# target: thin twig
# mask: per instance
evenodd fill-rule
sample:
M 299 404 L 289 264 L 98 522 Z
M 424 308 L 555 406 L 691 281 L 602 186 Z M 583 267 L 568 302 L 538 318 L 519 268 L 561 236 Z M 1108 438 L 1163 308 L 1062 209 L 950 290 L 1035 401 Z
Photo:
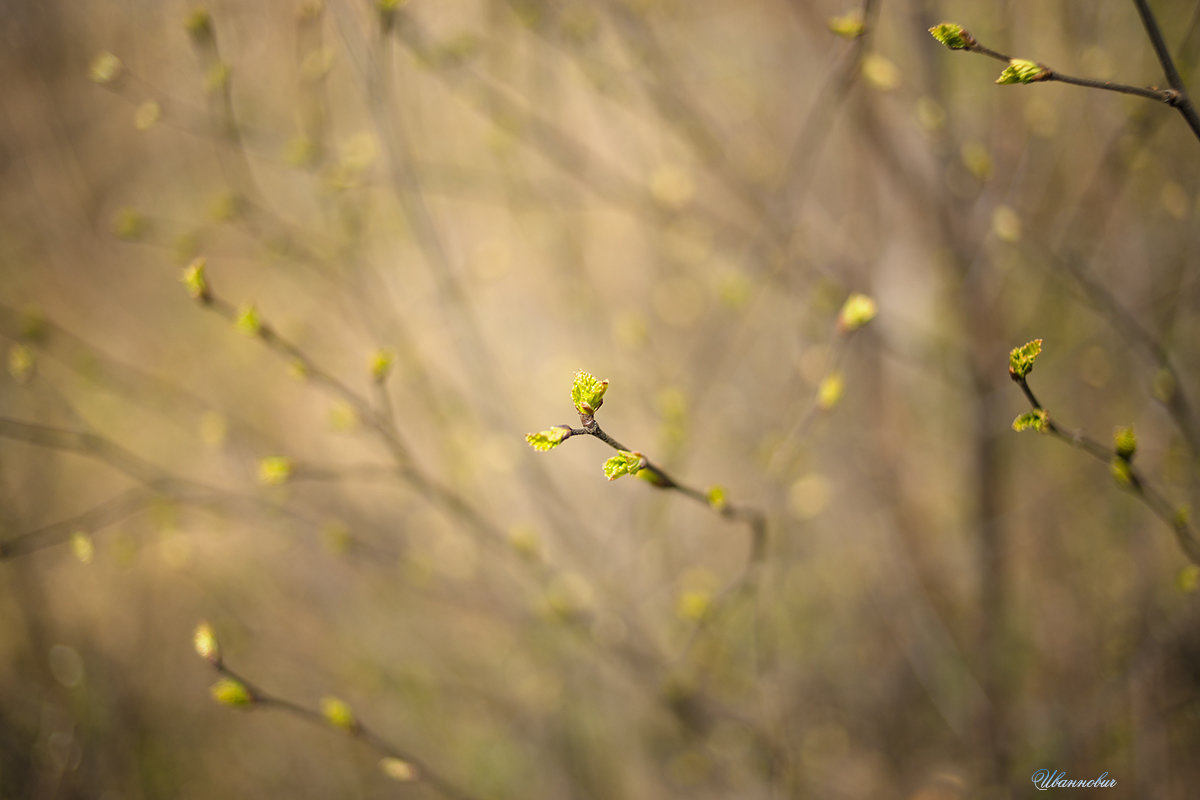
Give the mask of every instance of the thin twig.
M 1146 0 L 1133 0 L 1137 11 L 1169 83 L 1176 96 L 1171 104 L 1178 109 L 1198 139 L 1200 139 L 1200 118 L 1192 102 L 1160 30 L 1155 17 Z
M 1054 421 L 1032 391 L 1025 377 L 1013 374 L 1013 380 L 1018 384 L 1033 410 L 1046 414 L 1041 430 L 1070 445 L 1085 452 L 1103 463 L 1112 465 L 1115 459 L 1123 461 L 1123 473 L 1128 479 L 1121 482 L 1155 514 L 1172 529 L 1182 550 L 1191 562 L 1200 566 L 1200 541 L 1187 520 L 1186 514 L 1172 506 L 1168 499 L 1150 484 L 1128 458 L 1122 458 L 1113 448 L 1106 446 L 1083 432 L 1069 430 Z

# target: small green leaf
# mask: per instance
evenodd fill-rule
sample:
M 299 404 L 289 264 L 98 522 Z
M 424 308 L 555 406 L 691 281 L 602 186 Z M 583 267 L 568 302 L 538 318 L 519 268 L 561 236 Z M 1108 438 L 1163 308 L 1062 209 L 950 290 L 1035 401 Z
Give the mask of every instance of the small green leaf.
M 336 697 L 328 696 L 321 699 L 321 709 L 323 717 L 333 726 L 348 731 L 356 730 L 358 724 L 354 712 L 347 703 Z
M 261 318 L 257 309 L 254 304 L 246 304 L 241 307 L 238 312 L 235 321 L 235 325 L 239 330 L 248 335 L 253 336 L 257 335 L 261 332 L 262 326 Z
M 860 293 L 853 293 L 847 298 L 838 315 L 838 329 L 845 333 L 850 333 L 864 326 L 874 319 L 877 313 L 877 304 L 871 297 Z
M 938 41 L 950 49 L 955 50 L 969 49 L 977 43 L 974 37 L 961 26 L 955 23 L 946 22 L 934 26 L 929 29 L 930 34 Z
M 571 391 L 572 401 L 580 415 L 591 416 L 601 407 L 608 385 L 608 381 L 595 378 L 592 374 L 580 370 L 575 375 Z
M 290 479 L 293 471 L 293 462 L 289 458 L 282 456 L 270 456 L 262 459 L 259 463 L 259 481 L 265 485 L 282 485 Z
M 605 476 L 611 481 L 628 474 L 635 474 L 644 467 L 642 454 L 622 450 L 605 462 L 603 468 Z
M 1014 349 L 1010 353 L 1010 374 L 1015 380 L 1025 378 L 1032 369 L 1036 360 L 1041 353 L 1043 340 L 1036 339 Z
M 220 704 L 233 707 L 246 707 L 251 705 L 256 701 L 253 695 L 242 682 L 230 678 L 224 678 L 214 683 L 210 688 L 210 692 L 213 698 Z
M 535 433 L 526 434 L 526 440 L 535 450 L 542 451 L 547 451 L 559 445 L 570 433 L 571 429 L 566 426 L 557 426 Z
M 1119 427 L 1115 429 L 1113 437 L 1115 452 L 1118 457 L 1126 461 L 1130 461 L 1135 453 L 1137 446 L 1136 436 L 1132 427 Z
M 191 262 L 184 270 L 181 279 L 185 286 L 189 295 L 194 299 L 207 303 L 211 300 L 211 292 L 206 277 L 206 259 L 199 257 Z
M 827 20 L 828 29 L 837 36 L 850 39 L 862 36 L 866 30 L 861 13 L 853 11 L 842 15 L 832 17 Z
M 1035 409 L 1019 415 L 1013 422 L 1012 425 L 1013 430 L 1019 432 L 1031 429 L 1040 432 L 1046 431 L 1048 420 L 1048 413 L 1043 409 Z
M 196 627 L 193 636 L 193 644 L 195 652 L 203 659 L 214 665 L 219 665 L 221 661 L 220 648 L 213 629 L 209 623 L 203 622 Z
M 1011 59 L 1008 66 L 1004 69 L 996 81 L 997 84 L 1026 84 L 1046 79 L 1050 74 L 1048 70 L 1035 62 L 1023 59 Z

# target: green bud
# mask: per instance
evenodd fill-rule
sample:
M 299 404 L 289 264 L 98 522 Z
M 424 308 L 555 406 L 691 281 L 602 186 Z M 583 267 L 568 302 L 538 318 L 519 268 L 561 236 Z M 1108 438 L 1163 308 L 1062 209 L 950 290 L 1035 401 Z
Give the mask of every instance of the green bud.
M 672 485 L 664 475 L 652 467 L 646 465 L 636 472 L 637 477 L 649 483 L 657 488 L 670 488 Z
M 1135 453 L 1137 446 L 1136 436 L 1132 427 L 1119 427 L 1115 429 L 1113 434 L 1115 451 L 1118 457 L 1126 461 L 1130 461 Z
M 571 391 L 571 399 L 580 415 L 591 416 L 601 407 L 609 382 L 605 380 L 599 380 L 589 373 L 580 371 L 575 375 Z
M 687 621 L 698 622 L 704 619 L 710 612 L 712 605 L 712 594 L 703 590 L 685 590 L 678 597 L 676 608 L 677 615 L 682 619 Z
M 1110 462 L 1110 471 L 1114 479 L 1119 483 L 1126 486 L 1132 486 L 1134 482 L 1133 474 L 1129 462 L 1126 460 L 1115 456 Z
M 200 7 L 192 11 L 185 20 L 185 29 L 191 38 L 198 43 L 211 40 L 213 36 L 213 30 L 211 16 L 207 9 Z
M 822 410 L 827 411 L 833 409 L 839 403 L 844 391 L 844 380 L 840 372 L 833 372 L 823 378 L 819 385 L 817 393 L 817 406 Z
M 865 32 L 865 27 L 861 12 L 850 12 L 843 15 L 832 17 L 827 20 L 828 29 L 836 35 L 845 38 L 852 39 L 862 36 Z
M 242 305 L 235 320 L 235 325 L 239 330 L 248 335 L 254 336 L 260 334 L 262 327 L 261 318 L 257 309 L 253 304 Z
M 1008 65 L 996 80 L 996 84 L 1026 84 L 1046 79 L 1050 75 L 1050 71 L 1033 61 L 1021 59 L 1011 59 Z
M 637 474 L 644 466 L 644 457 L 639 453 L 622 450 L 605 462 L 603 468 L 605 476 L 611 481 L 628 474 Z
M 336 697 L 327 696 L 321 699 L 321 709 L 323 717 L 333 726 L 348 731 L 353 731 L 358 727 L 358 723 L 352 710 L 348 704 Z
M 70 544 L 73 555 L 83 564 L 89 564 L 93 561 L 95 554 L 95 549 L 92 537 L 86 532 L 82 530 L 76 530 L 71 535 Z
M 727 494 L 723 486 L 714 486 L 709 489 L 707 493 L 707 499 L 711 508 L 717 511 L 723 510 L 728 505 Z
M 210 688 L 210 692 L 213 698 L 220 704 L 232 707 L 246 707 L 255 703 L 255 698 L 246 686 L 239 681 L 231 678 L 224 678 L 214 683 Z
M 265 485 L 281 485 L 285 483 L 291 478 L 294 466 L 292 460 L 283 456 L 272 456 L 261 459 L 258 472 L 260 482 Z
M 119 58 L 110 52 L 104 50 L 94 58 L 89 67 L 89 76 L 92 81 L 98 84 L 105 85 L 114 83 L 120 78 L 123 72 L 123 65 Z
M 381 348 L 372 355 L 369 365 L 369 371 L 372 378 L 376 383 L 380 383 L 384 381 L 390 372 L 395 362 L 396 355 L 393 350 L 385 348 Z
M 196 627 L 193 636 L 193 644 L 195 652 L 202 658 L 215 666 L 221 663 L 220 648 L 213 629 L 209 623 L 203 622 Z
M 1041 353 L 1043 340 L 1035 339 L 1010 351 L 1010 376 L 1015 380 L 1022 379 L 1026 377 L 1032 369 L 1036 360 Z
M 192 298 L 205 303 L 210 302 L 212 298 L 210 288 L 205 275 L 206 261 L 203 257 L 197 257 L 184 269 L 181 279 L 185 286 L 188 293 Z
M 571 428 L 564 426 L 556 426 L 549 429 L 534 433 L 527 434 L 525 438 L 530 445 L 536 450 L 541 451 L 547 451 L 559 445 L 570 433 Z
M 1040 432 L 1046 432 L 1048 424 L 1048 413 L 1043 409 L 1036 409 L 1024 413 L 1020 415 L 1013 421 L 1012 426 L 1013 430 L 1019 432 L 1031 429 Z
M 929 29 L 930 34 L 938 41 L 950 49 L 955 50 L 969 49 L 977 44 L 975 38 L 960 25 L 953 23 L 941 23 Z
M 864 326 L 874 319 L 877 313 L 877 304 L 871 297 L 860 293 L 854 293 L 849 296 L 840 310 L 837 323 L 839 331 L 846 333 L 852 332 Z

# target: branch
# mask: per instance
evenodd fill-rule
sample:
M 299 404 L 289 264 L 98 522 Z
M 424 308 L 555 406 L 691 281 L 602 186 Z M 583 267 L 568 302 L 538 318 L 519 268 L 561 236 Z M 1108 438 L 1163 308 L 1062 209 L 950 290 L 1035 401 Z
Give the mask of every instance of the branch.
M 1189 96 L 1160 30 L 1155 17 L 1146 0 L 1134 0 L 1134 4 L 1160 63 L 1171 87 L 1176 94 L 1176 99 L 1172 104 L 1178 109 L 1196 136 L 1200 140 L 1200 118 Z
M 1166 49 L 1153 17 L 1143 0 L 1135 0 L 1149 34 L 1170 81 L 1170 88 L 1144 87 L 1065 74 L 1038 62 L 1013 57 L 982 45 L 967 30 L 954 23 L 942 23 L 929 29 L 932 36 L 950 49 L 977 53 L 1009 64 L 995 82 L 1001 84 L 1023 84 L 1043 82 L 1059 82 L 1101 90 L 1136 96 L 1164 103 L 1180 110 L 1195 134 L 1200 140 L 1200 121 Z
M 268 693 L 235 672 L 225 664 L 213 630 L 207 623 L 201 623 L 194 633 L 193 642 L 197 654 L 204 658 L 222 678 L 210 688 L 214 699 L 222 705 L 241 708 L 268 708 L 278 710 L 317 725 L 336 728 L 367 745 L 382 757 L 380 765 L 385 774 L 396 780 L 423 782 L 450 800 L 475 800 L 475 796 L 431 768 L 426 762 L 392 743 L 363 724 L 345 702 L 333 697 L 324 698 L 320 710 Z
M 1031 407 L 1032 411 L 1019 416 L 1013 423 L 1013 428 L 1018 431 L 1030 428 L 1049 435 L 1087 453 L 1098 461 L 1108 464 L 1115 479 L 1143 502 L 1149 509 L 1172 529 L 1180 547 L 1191 562 L 1200 566 L 1200 540 L 1190 525 L 1185 510 L 1175 508 L 1162 493 L 1149 484 L 1142 472 L 1131 463 L 1137 444 L 1132 429 L 1119 429 L 1114 436 L 1114 445 L 1109 447 L 1081 431 L 1067 429 L 1054 421 L 1028 384 L 1027 377 L 1041 349 L 1041 340 L 1036 340 L 1013 350 L 1010 356 L 1010 376 L 1018 385 Z

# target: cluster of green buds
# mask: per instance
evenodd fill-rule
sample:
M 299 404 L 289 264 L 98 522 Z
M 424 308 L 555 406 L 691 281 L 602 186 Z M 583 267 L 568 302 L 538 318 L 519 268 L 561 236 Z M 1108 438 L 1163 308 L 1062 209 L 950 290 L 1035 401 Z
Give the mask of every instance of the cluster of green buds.
M 574 377 L 570 392 L 571 400 L 580 417 L 584 430 L 591 431 L 595 425 L 594 415 L 602 405 L 609 382 L 584 371 L 578 371 Z M 618 453 L 604 462 L 602 471 L 610 481 L 626 475 L 640 474 L 655 485 L 666 485 L 665 479 L 653 469 L 647 469 L 648 463 L 644 454 L 618 449 Z M 536 450 L 547 451 L 556 447 L 572 435 L 579 432 L 566 425 L 561 425 L 525 435 L 526 441 Z

